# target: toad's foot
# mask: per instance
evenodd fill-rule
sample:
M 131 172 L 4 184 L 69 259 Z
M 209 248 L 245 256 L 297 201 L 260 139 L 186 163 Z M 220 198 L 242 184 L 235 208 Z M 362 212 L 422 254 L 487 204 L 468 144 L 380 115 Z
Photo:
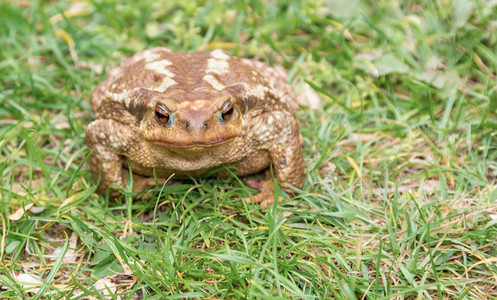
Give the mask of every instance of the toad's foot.
M 266 209 L 270 205 L 274 204 L 275 193 L 274 186 L 273 182 L 271 178 L 262 180 L 248 179 L 245 181 L 246 185 L 252 188 L 256 189 L 260 191 L 260 193 L 249 197 L 244 198 L 245 201 L 251 203 L 259 203 L 261 209 Z M 282 201 L 283 199 L 280 195 L 277 201 Z

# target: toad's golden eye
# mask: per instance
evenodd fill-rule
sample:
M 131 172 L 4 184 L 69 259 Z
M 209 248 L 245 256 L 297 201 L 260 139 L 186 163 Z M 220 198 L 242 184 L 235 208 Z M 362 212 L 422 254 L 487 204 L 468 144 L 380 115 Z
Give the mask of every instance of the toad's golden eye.
M 234 110 L 233 108 L 233 104 L 231 101 L 227 101 L 223 106 L 221 113 L 222 120 L 227 121 L 231 118 L 232 115 Z
M 158 121 L 162 124 L 166 124 L 168 123 L 170 119 L 170 115 L 166 108 L 163 106 L 159 104 L 155 106 L 155 114 L 157 118 Z

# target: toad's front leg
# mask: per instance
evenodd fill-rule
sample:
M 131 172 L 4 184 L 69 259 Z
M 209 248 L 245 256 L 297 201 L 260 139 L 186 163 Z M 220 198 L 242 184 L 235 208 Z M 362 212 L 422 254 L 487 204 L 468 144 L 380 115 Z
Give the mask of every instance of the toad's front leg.
M 302 148 L 303 144 L 296 120 L 288 114 L 284 112 L 273 113 L 261 115 L 260 120 L 255 124 L 262 124 L 255 128 L 253 136 L 256 140 L 259 148 L 267 150 L 269 153 L 273 168 L 275 178 L 284 191 L 291 193 L 291 186 L 298 188 L 302 187 L 305 177 L 305 166 Z M 260 194 L 254 196 L 254 200 L 260 203 L 262 208 L 266 207 L 274 201 L 274 185 L 268 180 L 254 185 L 253 181 L 248 184 L 261 190 Z
M 125 167 L 126 161 L 125 157 L 129 157 L 135 155 L 140 155 L 151 162 L 152 158 L 148 151 L 147 146 L 136 140 L 134 132 L 133 125 L 129 125 L 108 119 L 100 119 L 90 123 L 85 132 L 86 138 L 86 144 L 90 151 L 93 151 L 88 162 L 92 170 L 95 179 L 101 177 L 98 189 L 99 193 L 104 193 L 110 187 L 116 185 L 124 187 L 127 183 L 127 175 L 129 172 Z M 155 178 L 138 176 L 133 175 L 134 191 L 141 191 L 147 187 L 155 185 Z M 114 189 L 111 193 L 111 197 L 117 197 L 120 193 Z

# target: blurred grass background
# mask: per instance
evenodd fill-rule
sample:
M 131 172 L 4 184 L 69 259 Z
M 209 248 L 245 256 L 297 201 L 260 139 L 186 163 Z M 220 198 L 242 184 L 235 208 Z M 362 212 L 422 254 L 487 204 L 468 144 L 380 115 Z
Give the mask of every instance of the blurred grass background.
M 104 298 L 115 299 L 213 298 L 300 298 L 497 299 L 497 243 L 496 140 L 494 132 L 497 125 L 497 0 L 381 1 L 340 0 L 282 1 L 52 1 L 0 1 L 0 225 L 0 299 Z M 253 192 L 243 185 L 243 178 L 207 178 L 157 189 L 152 200 L 112 202 L 94 192 L 96 183 L 85 163 L 89 153 L 84 144 L 84 127 L 94 119 L 87 99 L 97 83 L 105 78 L 105 70 L 140 50 L 161 45 L 177 51 L 224 49 L 231 54 L 282 65 L 290 71 L 290 80 L 299 90 L 305 81 L 322 97 L 319 109 L 304 107 L 298 112 L 308 168 L 305 186 L 294 198 L 287 197 L 277 206 L 264 211 L 239 200 Z

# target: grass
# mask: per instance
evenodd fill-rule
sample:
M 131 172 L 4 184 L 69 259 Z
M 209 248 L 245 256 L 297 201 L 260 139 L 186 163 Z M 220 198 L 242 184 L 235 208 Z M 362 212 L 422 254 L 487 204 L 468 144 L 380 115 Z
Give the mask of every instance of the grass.
M 210 298 L 246 298 L 441 299 L 497 299 L 497 162 L 497 141 L 494 133 L 497 126 L 497 2 L 458 0 L 446 1 L 260 1 L 142 1 L 138 3 L 111 1 L 7 1 L 0 3 L 0 205 L 1 229 L 0 252 L 0 299 L 101 298 L 117 299 Z M 154 46 L 166 46 L 174 50 L 199 50 L 222 48 L 240 57 L 252 57 L 288 68 L 297 88 L 306 80 L 322 97 L 320 109 L 302 108 L 297 115 L 306 144 L 304 150 L 308 170 L 304 189 L 265 211 L 239 200 L 253 192 L 243 184 L 243 177 L 197 179 L 156 190 L 150 201 L 133 201 L 130 197 L 114 203 L 95 193 L 95 181 L 85 163 L 89 153 L 84 144 L 84 128 L 93 118 L 88 99 L 93 87 L 105 77 L 105 68 L 136 52 Z

